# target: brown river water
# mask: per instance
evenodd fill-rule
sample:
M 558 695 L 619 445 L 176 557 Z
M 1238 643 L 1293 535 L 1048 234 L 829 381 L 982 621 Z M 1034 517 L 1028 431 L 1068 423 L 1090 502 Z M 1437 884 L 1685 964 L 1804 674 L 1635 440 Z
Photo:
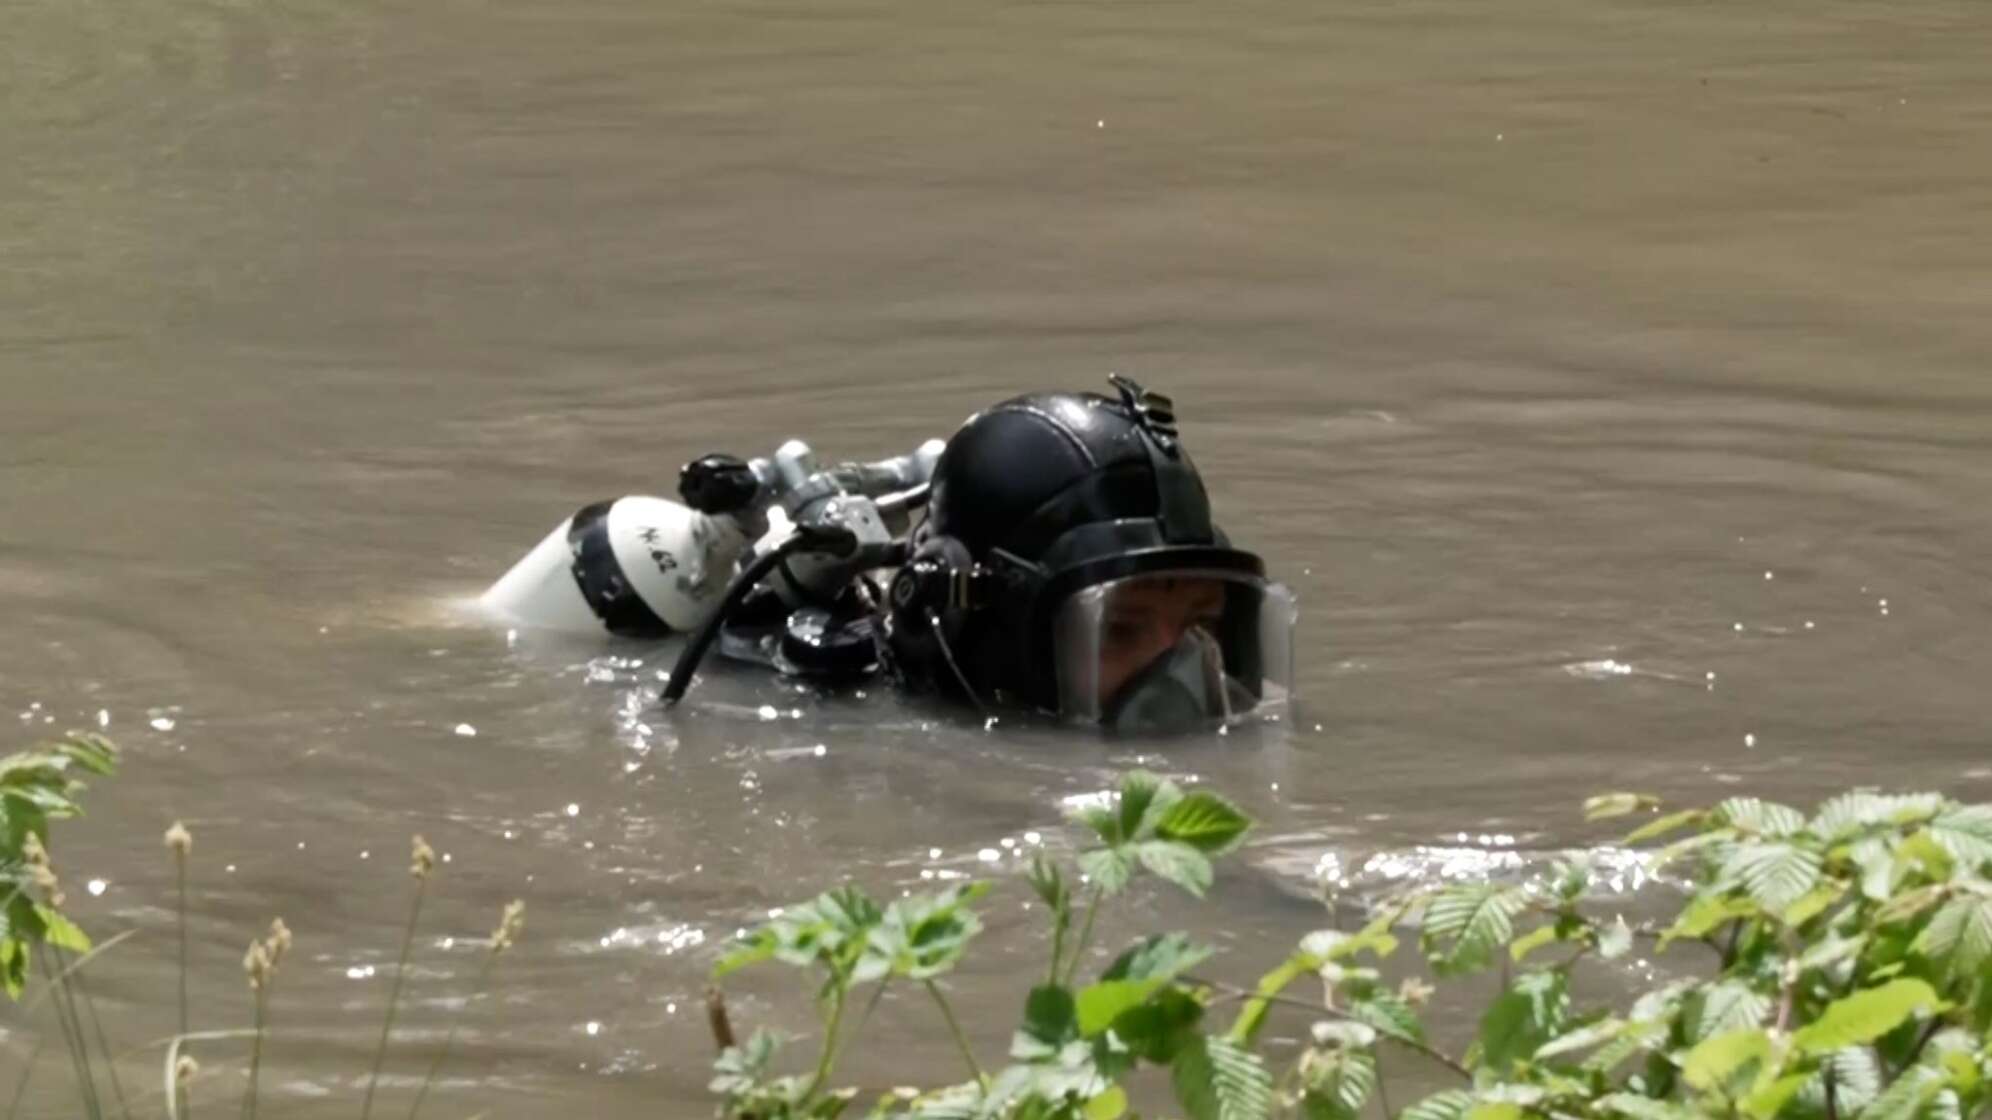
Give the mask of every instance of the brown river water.
M 848 875 L 885 894 L 967 873 L 1010 875 L 1032 845 L 1071 846 L 1059 809 L 1137 762 L 1235 794 L 1264 822 L 1204 908 L 1143 888 L 1108 926 L 1183 925 L 1227 949 L 1225 973 L 1249 976 L 1326 916 L 1312 898 L 1320 873 L 1364 887 L 1527 866 L 1605 834 L 1580 822 L 1581 797 L 1621 786 L 1697 802 L 1744 790 L 1801 802 L 1858 782 L 1992 796 L 1992 16 L 1981 0 L 1674 2 L 1631 0 L 1154 3 L 223 0 L 9 0 L 0 51 L 0 712 L 10 749 L 67 726 L 106 728 L 128 756 L 54 845 L 79 920 L 96 932 L 141 931 L 93 966 L 95 992 L 120 1050 L 173 1032 L 176 976 L 166 824 L 192 827 L 195 1027 L 246 1025 L 241 946 L 277 914 L 298 937 L 272 998 L 266 1113 L 353 1115 L 407 908 L 409 833 L 442 851 L 381 1099 L 398 1116 L 470 985 L 481 936 L 509 897 L 528 900 L 527 938 L 474 1001 L 432 1115 L 704 1115 L 704 975 L 733 929 Z M 759 455 L 798 435 L 834 458 L 897 453 L 1018 390 L 1101 387 L 1112 370 L 1172 393 L 1231 536 L 1260 550 L 1302 598 L 1301 707 L 1282 722 L 1211 741 L 1148 745 L 1005 727 L 869 693 L 825 700 L 743 671 L 713 670 L 677 712 L 652 703 L 675 647 L 506 635 L 461 606 L 567 513 L 603 496 L 670 492 L 679 462 L 712 449 Z M 1012 882 L 954 990 L 993 1060 L 1045 947 Z M 851 1077 L 872 1085 L 959 1075 L 932 1008 L 895 993 L 872 1020 Z M 740 1022 L 808 1028 L 805 989 L 774 973 L 734 985 Z M 59 1044 L 50 1045 L 21 1114 L 74 1115 Z M 204 1110 L 235 1106 L 241 1047 L 209 1047 Z M 0 1088 L 52 1027 L 7 1017 Z M 126 1064 L 134 1098 L 157 1086 L 157 1048 Z

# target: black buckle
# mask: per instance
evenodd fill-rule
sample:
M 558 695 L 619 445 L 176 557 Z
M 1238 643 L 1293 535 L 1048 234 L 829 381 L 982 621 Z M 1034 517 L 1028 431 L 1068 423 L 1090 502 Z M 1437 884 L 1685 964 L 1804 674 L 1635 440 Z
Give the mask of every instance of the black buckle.
M 990 593 L 994 579 L 993 574 L 978 566 L 965 570 L 956 570 L 949 584 L 948 593 L 950 606 L 958 610 L 973 611 L 987 606 L 993 597 Z
M 1109 375 L 1108 380 L 1118 391 L 1122 402 L 1132 415 L 1138 425 L 1147 432 L 1159 448 L 1173 458 L 1178 453 L 1179 435 L 1173 401 L 1170 397 L 1149 390 L 1131 378 L 1116 373 Z

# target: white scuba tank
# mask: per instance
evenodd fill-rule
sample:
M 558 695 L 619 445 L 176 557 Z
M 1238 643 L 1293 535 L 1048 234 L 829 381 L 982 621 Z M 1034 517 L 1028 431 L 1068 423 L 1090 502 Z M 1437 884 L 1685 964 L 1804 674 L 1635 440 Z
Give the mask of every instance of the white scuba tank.
M 563 522 L 483 594 L 480 604 L 507 621 L 534 628 L 592 632 L 606 630 L 623 637 L 653 637 L 698 629 L 719 605 L 738 561 L 751 542 L 732 516 L 701 513 L 675 501 L 650 496 L 631 496 L 587 506 Z
M 793 522 L 850 494 L 880 496 L 925 486 L 945 444 L 931 439 L 909 454 L 873 463 L 843 463 L 824 469 L 806 443 L 791 439 L 769 457 L 747 461 L 714 454 L 687 464 L 679 480 L 685 503 L 650 496 L 630 496 L 588 505 L 558 526 L 482 595 L 479 604 L 501 619 L 519 626 L 647 638 L 697 631 L 719 608 L 742 560 L 752 548 L 769 549 L 786 537 Z

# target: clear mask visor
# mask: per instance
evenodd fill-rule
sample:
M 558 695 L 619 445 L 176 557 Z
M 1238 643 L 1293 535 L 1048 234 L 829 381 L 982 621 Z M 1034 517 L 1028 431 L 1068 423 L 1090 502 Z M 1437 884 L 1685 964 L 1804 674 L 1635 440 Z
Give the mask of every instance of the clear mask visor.
M 1298 614 L 1292 594 L 1283 586 L 1233 572 L 1188 570 L 1148 573 L 1100 584 L 1074 593 L 1058 609 L 1053 632 L 1061 715 L 1126 732 L 1169 732 L 1205 728 L 1278 709 L 1290 701 L 1292 684 L 1292 637 Z

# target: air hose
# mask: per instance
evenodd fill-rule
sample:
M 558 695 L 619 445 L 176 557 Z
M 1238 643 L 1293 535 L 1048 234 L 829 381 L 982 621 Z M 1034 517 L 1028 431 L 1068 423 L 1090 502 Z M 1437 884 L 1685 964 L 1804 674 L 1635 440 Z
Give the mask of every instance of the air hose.
M 749 564 L 731 583 L 719 607 L 692 637 L 678 658 L 662 696 L 664 706 L 674 706 L 689 688 L 695 672 L 728 617 L 763 579 L 792 555 L 801 552 L 818 552 L 847 557 L 858 549 L 858 536 L 849 529 L 833 525 L 799 525 L 787 540 Z

